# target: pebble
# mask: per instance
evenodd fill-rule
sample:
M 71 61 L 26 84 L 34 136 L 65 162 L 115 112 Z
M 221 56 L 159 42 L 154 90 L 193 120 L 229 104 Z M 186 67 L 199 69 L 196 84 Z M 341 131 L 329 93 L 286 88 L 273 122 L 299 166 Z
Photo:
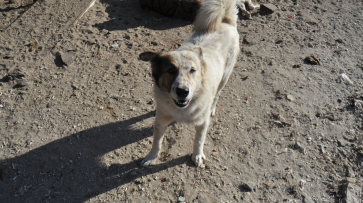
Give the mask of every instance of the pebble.
M 18 192 L 19 196 L 23 196 L 25 192 L 24 187 L 22 187 L 18 189 Z
M 296 150 L 297 149 L 302 149 L 303 148 L 300 142 L 296 142 L 294 146 Z
M 308 55 L 305 59 L 305 60 L 308 64 L 315 65 L 321 65 L 319 60 L 313 55 L 309 56 Z
M 347 145 L 348 144 L 347 141 L 346 141 L 343 139 L 339 139 L 337 140 L 338 146 L 343 147 Z
M 71 51 L 65 53 L 61 53 L 61 58 L 64 64 L 68 65 L 67 66 L 71 65 L 74 61 L 76 57 L 75 52 Z
M 291 95 L 287 95 L 287 99 L 290 101 L 295 101 L 295 97 Z
M 353 85 L 354 84 L 350 79 L 345 73 L 342 73 L 341 75 L 344 80 L 346 80 L 349 84 Z
M 178 201 L 181 202 L 185 202 L 185 197 L 181 196 L 179 196 Z
M 0 108 L 3 108 L 4 107 L 3 104 L 0 104 Z
M 250 182 L 243 183 L 241 186 L 241 187 L 249 192 L 251 192 L 254 188 L 256 185 L 254 182 L 248 181 Z
M 325 154 L 326 153 L 324 145 L 318 145 L 320 148 L 322 154 Z
M 115 48 L 120 47 L 118 46 L 120 45 L 116 43 L 111 45 L 114 49 Z
M 355 177 L 355 174 L 352 168 L 348 167 L 347 169 L 346 176 L 349 177 L 353 177 L 351 178 Z

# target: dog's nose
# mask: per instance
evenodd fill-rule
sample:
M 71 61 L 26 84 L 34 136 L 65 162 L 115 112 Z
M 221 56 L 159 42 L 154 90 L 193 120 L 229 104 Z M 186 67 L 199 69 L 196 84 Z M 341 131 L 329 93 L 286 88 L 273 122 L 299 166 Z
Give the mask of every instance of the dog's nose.
M 176 93 L 179 97 L 183 98 L 187 97 L 189 93 L 189 89 L 187 88 L 178 88 L 176 89 Z

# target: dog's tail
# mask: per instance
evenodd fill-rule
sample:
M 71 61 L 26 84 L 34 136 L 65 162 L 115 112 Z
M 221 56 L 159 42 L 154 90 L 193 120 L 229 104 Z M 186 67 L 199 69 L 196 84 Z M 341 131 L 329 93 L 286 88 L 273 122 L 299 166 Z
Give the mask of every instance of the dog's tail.
M 194 22 L 194 32 L 212 32 L 216 31 L 220 29 L 222 23 L 227 23 L 236 26 L 237 16 L 238 11 L 236 7 L 236 0 L 204 0 L 202 5 L 197 14 L 196 18 Z

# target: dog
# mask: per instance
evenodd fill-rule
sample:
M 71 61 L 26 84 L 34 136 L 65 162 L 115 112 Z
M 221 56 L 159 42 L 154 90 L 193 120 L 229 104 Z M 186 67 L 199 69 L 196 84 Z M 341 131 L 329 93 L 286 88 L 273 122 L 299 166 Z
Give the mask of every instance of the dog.
M 173 122 L 181 122 L 195 125 L 196 133 L 193 150 L 192 160 L 198 167 L 202 167 L 205 156 L 203 152 L 203 148 L 211 116 L 215 115 L 216 104 L 221 91 L 226 84 L 232 72 L 236 62 L 238 53 L 240 52 L 239 41 L 239 35 L 237 31 L 237 13 L 236 0 L 206 0 L 198 12 L 194 24 L 194 33 L 188 41 L 176 50 L 165 53 L 149 52 L 140 53 L 139 57 L 141 60 L 151 62 L 152 76 L 154 80 L 154 93 L 156 104 L 156 115 L 154 125 L 154 129 L 152 149 L 141 163 L 144 166 L 150 166 L 155 164 L 162 147 L 162 139 L 165 131 L 168 125 Z

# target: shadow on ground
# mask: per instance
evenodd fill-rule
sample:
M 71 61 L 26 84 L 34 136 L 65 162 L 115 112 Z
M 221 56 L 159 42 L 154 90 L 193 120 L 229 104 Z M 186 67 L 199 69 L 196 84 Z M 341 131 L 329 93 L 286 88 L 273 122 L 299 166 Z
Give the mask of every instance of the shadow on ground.
M 164 30 L 178 27 L 182 27 L 190 24 L 193 22 L 190 20 L 184 20 L 176 18 L 170 18 L 148 9 L 144 9 L 140 7 L 138 1 L 128 0 L 123 1 L 115 0 L 100 0 L 100 3 L 107 4 L 106 11 L 110 20 L 102 23 L 96 24 L 93 26 L 101 30 L 105 29 L 109 31 L 121 30 L 125 30 L 131 28 L 136 28 L 142 26 L 149 29 L 158 30 Z
M 190 161 L 190 156 L 184 156 L 163 164 L 148 168 L 144 168 L 140 167 L 141 159 L 136 158 L 129 163 L 106 166 L 102 162 L 102 155 L 136 142 L 152 134 L 152 128 L 146 128 L 140 131 L 131 129 L 131 125 L 142 120 L 146 119 L 155 115 L 155 111 L 120 122 L 113 123 L 90 129 L 79 132 L 52 142 L 15 158 L 0 161 L 0 202 L 83 202 L 93 197 L 106 192 L 124 184 L 128 183 L 142 176 L 150 174 Z M 117 159 L 122 163 L 123 158 L 121 154 Z M 130 161 L 130 156 L 126 158 Z

